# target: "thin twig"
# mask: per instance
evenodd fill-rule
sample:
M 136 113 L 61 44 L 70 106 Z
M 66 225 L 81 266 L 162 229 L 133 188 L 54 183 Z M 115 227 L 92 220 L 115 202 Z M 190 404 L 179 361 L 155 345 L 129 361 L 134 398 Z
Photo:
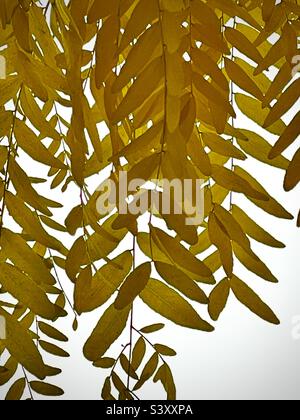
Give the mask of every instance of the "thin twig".
M 31 399 L 32 400 L 34 400 L 34 398 L 30 384 L 27 374 L 24 367 L 22 365 L 22 369 L 26 383 L 26 384 L 28 388 Z

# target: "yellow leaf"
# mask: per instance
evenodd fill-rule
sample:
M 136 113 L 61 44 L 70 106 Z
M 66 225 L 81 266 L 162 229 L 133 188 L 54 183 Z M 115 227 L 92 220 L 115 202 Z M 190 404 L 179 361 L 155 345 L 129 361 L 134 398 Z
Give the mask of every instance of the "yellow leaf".
M 185 9 L 186 7 L 185 0 L 161 0 L 162 9 L 171 12 L 179 12 Z
M 164 387 L 164 388 L 167 393 L 167 400 L 173 401 L 176 400 L 176 387 L 174 381 L 174 379 L 170 368 L 165 362 L 158 371 L 154 379 L 155 383 L 159 381 L 159 379 Z
M 290 56 L 290 59 L 297 54 L 297 35 L 293 31 L 290 24 L 288 22 L 283 28 L 281 37 L 279 38 L 277 42 L 272 45 L 267 54 L 264 58 L 259 64 L 257 68 L 254 73 L 254 75 L 258 74 L 268 69 L 272 66 L 275 66 L 282 57 L 286 57 Z
M 267 201 L 268 199 L 266 195 L 254 188 L 245 180 L 236 173 L 226 168 L 216 165 L 212 165 L 213 171 L 212 176 L 216 183 L 229 190 L 244 194 L 248 197 L 253 198 L 257 200 L 263 201 Z
M 219 29 L 220 31 L 220 22 L 217 15 L 216 14 L 213 9 L 209 7 L 209 5 L 202 2 L 194 1 L 191 2 L 191 7 L 192 17 L 199 21 L 200 23 L 208 25 L 215 30 L 215 29 Z
M 213 327 L 203 320 L 200 317 L 190 304 L 185 300 L 176 292 L 158 280 L 151 279 L 140 296 L 141 298 L 150 308 L 164 317 L 179 325 L 189 328 L 209 332 L 213 332 Z
M 175 239 L 171 237 L 161 230 L 153 227 L 152 226 L 151 231 L 152 238 L 154 242 L 169 259 L 176 265 L 180 267 L 202 279 L 204 283 L 211 284 L 211 277 L 212 273 L 203 263 L 187 250 Z
M 153 25 L 148 29 L 145 32 L 138 40 L 136 44 L 132 48 L 129 53 L 124 65 L 122 68 L 118 77 L 115 81 L 112 88 L 113 92 L 117 92 L 121 90 L 125 86 L 135 77 L 139 75 L 145 68 L 147 64 L 162 54 L 162 48 L 160 40 L 161 38 L 161 33 L 159 23 Z
M 189 139 L 190 139 L 195 127 L 196 113 L 196 104 L 194 96 L 186 96 L 182 98 L 183 102 L 186 98 L 188 98 L 184 106 L 182 103 L 182 108 L 180 118 L 180 129 L 181 133 L 186 141 L 187 143 Z
M 105 2 L 97 0 L 94 0 L 94 1 L 89 11 L 88 16 L 88 21 L 89 23 L 93 23 L 100 19 L 102 19 L 110 15 L 117 14 L 118 4 L 119 6 L 119 0 L 110 0 L 109 2 Z
M 253 44 L 244 34 L 235 29 L 227 27 L 225 31 L 225 36 L 228 41 L 243 54 L 249 57 L 250 59 L 259 64 L 263 58 L 258 50 Z
M 218 250 L 217 250 L 212 254 L 210 255 L 204 260 L 207 265 L 209 266 L 213 273 L 216 273 L 222 266 L 222 262 L 220 256 L 220 254 Z
M 43 350 L 52 355 L 59 357 L 66 358 L 70 357 L 69 353 L 66 352 L 66 351 L 59 347 L 51 343 L 43 341 L 44 340 L 39 340 L 39 344 Z
M 170 12 L 166 10 L 163 14 L 162 22 L 163 28 L 164 40 L 167 47 L 168 52 L 171 54 L 175 53 L 179 48 L 181 44 L 182 39 L 184 35 L 184 31 L 181 25 L 184 18 L 184 14 L 180 12 Z
M 105 81 L 110 71 L 116 66 L 118 58 L 117 57 L 117 50 L 118 48 L 117 41 L 120 28 L 119 25 L 119 20 L 117 15 L 113 15 L 104 21 L 103 25 L 98 33 L 96 45 L 96 71 L 95 69 L 96 87 L 99 89 Z
M 163 121 L 161 121 L 149 129 L 143 134 L 135 139 L 119 152 L 116 157 L 124 156 L 130 164 L 136 163 L 142 160 L 146 156 L 151 155 L 153 151 L 159 152 L 161 148 L 161 139 L 163 131 Z
M 0 79 L 0 106 L 1 106 L 5 105 L 8 101 L 15 97 L 20 87 L 21 83 L 19 77 L 15 76 L 11 76 L 4 80 Z
M 176 289 L 190 299 L 203 304 L 207 304 L 208 300 L 205 294 L 198 286 L 195 282 L 188 277 L 185 273 L 181 271 L 177 268 L 171 265 L 159 262 L 155 262 L 155 266 L 159 274 L 168 284 Z
M 67 342 L 68 340 L 68 338 L 62 333 L 52 326 L 41 321 L 39 322 L 38 323 L 38 327 L 41 332 L 45 334 L 49 337 L 55 340 L 63 342 Z
M 277 157 L 291 145 L 292 145 L 299 135 L 300 113 L 299 111 L 290 123 L 283 132 L 281 136 L 273 148 L 269 153 L 269 158 L 273 160 L 273 159 Z
M 83 263 L 86 257 L 87 251 L 88 251 L 87 244 L 83 236 L 82 236 L 78 238 L 77 238 L 69 251 L 66 259 L 65 266 L 66 273 L 70 279 L 71 281 L 75 282 L 77 276 L 81 266 Z
M 183 66 L 184 61 L 182 57 L 179 53 L 176 52 L 172 54 L 167 53 L 165 54 L 166 58 L 166 70 L 167 86 L 168 94 L 175 97 L 181 96 L 185 85 L 185 76 Z M 177 68 L 175 73 L 174 68 Z
M 209 308 L 208 306 L 209 313 L 212 319 L 212 320 L 217 321 L 225 308 L 226 305 L 229 297 L 230 289 L 230 284 L 228 280 L 229 279 L 224 279 L 214 288 L 209 297 Z
M 258 124 L 259 126 L 263 126 L 265 119 L 268 115 L 268 109 L 263 109 L 259 101 L 255 99 L 242 94 L 236 94 L 235 97 L 236 102 L 241 112 Z M 268 131 L 273 134 L 277 135 L 281 135 L 286 127 L 283 121 L 279 119 L 278 121 L 268 127 Z
M 228 98 L 204 78 L 199 76 L 197 73 L 193 73 L 193 81 L 197 90 L 203 95 L 211 102 L 216 105 L 221 107 L 229 114 L 233 117 L 237 116 L 236 115 L 229 101 L 229 95 Z
M 83 208 L 80 204 L 80 206 L 75 207 L 69 214 L 65 221 L 65 224 L 69 233 L 74 236 L 76 232 L 82 225 L 83 219 Z
M 253 74 L 255 70 L 255 68 L 246 61 L 240 58 L 235 58 L 235 63 L 239 65 L 244 71 L 255 83 L 263 94 L 263 98 L 262 102 L 263 108 L 266 104 L 265 99 L 265 95 L 268 91 L 272 83 L 268 77 L 263 73 L 253 76 Z
M 128 375 L 135 380 L 138 380 L 138 377 L 136 373 L 128 359 L 123 353 L 120 358 L 120 362 L 121 366 L 126 374 Z
M 26 233 L 30 235 L 38 242 L 45 246 L 56 250 L 61 253 L 65 255 L 66 254 L 66 250 L 62 244 L 56 239 L 51 236 L 45 231 L 36 215 L 24 204 L 22 200 L 12 194 L 8 191 L 6 194 L 6 203 L 10 214 L 17 223 L 24 229 Z
M 0 308 L 0 315 L 6 319 L 7 335 L 5 342 L 4 341 L 5 346 L 9 352 L 26 370 L 42 380 L 46 377 L 47 373 L 46 372 L 47 369 L 37 348 L 30 335 L 29 331 L 24 327 L 12 316 Z
M 52 214 L 49 210 L 48 207 L 50 203 L 43 197 L 38 194 L 33 187 L 25 171 L 22 170 L 22 169 L 15 160 L 11 159 L 9 165 L 8 171 L 12 182 L 19 197 L 21 198 L 32 207 L 48 216 L 52 216 Z
M 208 231 L 206 228 L 198 237 L 198 239 L 197 244 L 196 244 L 190 248 L 190 252 L 191 252 L 195 255 L 200 254 L 205 251 L 211 246 L 211 242 L 209 238 Z
M 47 102 L 49 98 L 48 92 L 41 79 L 41 76 L 39 72 L 40 68 L 35 65 L 36 59 L 35 61 L 31 55 L 27 55 L 16 48 L 15 66 L 21 80 L 33 91 L 36 96 L 44 102 Z
M 172 96 L 168 95 L 167 99 L 166 116 L 168 130 L 170 134 L 173 134 L 179 126 L 181 113 L 181 102 L 180 98 L 176 96 Z
M 41 395 L 55 397 L 64 395 L 64 391 L 60 388 L 51 384 L 43 382 L 35 381 L 31 381 L 30 384 L 31 389 L 35 392 Z
M 110 358 L 102 358 L 97 361 L 93 363 L 93 366 L 98 368 L 107 369 L 112 368 L 114 365 L 116 361 L 114 359 Z
M 142 328 L 141 331 L 144 334 L 148 334 L 153 333 L 159 331 L 164 328 L 165 325 L 163 324 L 153 324 L 153 325 L 146 327 Z
M 221 70 L 218 66 L 216 62 L 205 52 L 199 49 L 193 48 L 192 51 L 192 55 L 193 63 L 196 67 L 199 72 L 204 75 L 209 75 L 214 82 L 225 92 L 229 92 L 229 84 L 226 78 Z
M 47 120 L 43 114 L 40 108 L 34 99 L 33 95 L 28 88 L 23 87 L 21 94 L 20 102 L 23 110 L 28 118 L 38 131 L 39 130 L 42 137 L 48 137 L 56 141 L 60 141 L 60 136 Z
M 253 79 L 249 76 L 247 74 L 237 63 L 226 58 L 225 59 L 225 67 L 227 74 L 232 81 L 238 86 L 242 89 L 249 93 L 259 100 L 263 102 L 263 95 L 261 91 Z
M 247 252 L 237 244 L 233 243 L 233 249 L 235 254 L 239 261 L 250 271 L 254 273 L 259 277 L 267 281 L 274 283 L 278 283 L 277 279 L 268 268 L 258 257 L 253 251 L 250 255 L 250 251 Z
M 211 2 L 210 3 L 212 7 L 216 7 L 218 8 L 226 14 L 231 17 L 239 17 L 250 25 L 258 30 L 261 30 L 261 27 L 245 8 L 235 3 L 234 1 L 230 0 L 211 0 Z
M 161 344 L 155 344 L 154 347 L 159 354 L 172 357 L 177 355 L 176 351 L 175 351 L 169 347 Z
M 195 226 L 190 226 L 186 224 L 186 220 L 188 216 L 185 214 L 179 215 L 181 214 L 174 214 L 172 210 L 171 210 L 170 214 L 162 214 L 162 216 L 166 222 L 167 226 L 171 231 L 172 229 L 179 235 L 181 239 L 191 245 L 195 245 L 197 242 L 197 230 Z
M 144 384 L 147 381 L 153 376 L 158 366 L 159 362 L 159 357 L 157 353 L 155 352 L 146 364 L 142 372 L 139 380 L 136 384 L 134 388 L 134 392 L 135 391 L 141 388 Z
M 275 8 L 276 0 L 265 0 L 263 1 L 262 10 L 262 15 L 263 19 L 265 22 L 269 21 L 272 16 L 273 13 Z
M 285 246 L 283 243 L 277 240 L 271 235 L 262 228 L 255 222 L 241 209 L 235 205 L 233 205 L 232 212 L 233 215 L 243 228 L 244 232 L 251 237 L 257 241 L 272 247 L 279 248 L 284 248 Z
M 114 304 L 115 308 L 119 310 L 123 310 L 125 308 L 129 305 L 132 304 L 136 297 L 143 291 L 147 284 L 151 274 L 151 263 L 144 263 L 135 269 L 127 278 L 120 289 L 118 295 Z
M 238 222 L 233 216 L 233 215 L 221 206 L 215 203 L 214 210 L 215 214 L 217 218 L 221 223 L 225 227 L 226 231 L 231 239 L 232 240 L 237 243 L 247 252 L 251 250 L 250 242 L 243 230 L 243 223 L 241 226 Z
M 145 341 L 143 337 L 140 337 L 133 349 L 132 356 L 132 360 L 131 364 L 133 369 L 136 371 L 137 371 L 141 364 L 143 360 L 146 353 L 146 345 Z
M 66 167 L 61 161 L 55 158 L 39 140 L 33 132 L 23 121 L 17 120 L 15 126 L 15 131 L 14 131 L 18 145 L 33 159 L 38 162 L 42 163 L 46 165 L 54 168 L 65 169 Z
M 140 0 L 137 4 L 125 29 L 125 32 L 121 40 L 120 50 L 123 51 L 127 46 L 134 39 L 138 38 L 140 34 L 144 31 L 148 24 L 152 24 L 157 18 L 158 20 L 159 12 L 158 4 L 157 0 Z
M 19 6 L 18 8 L 17 6 L 12 17 L 12 23 L 14 31 L 14 34 L 18 42 L 18 43 L 22 48 L 24 50 L 28 52 L 31 52 L 31 34 L 29 31 L 29 26 L 28 13 L 27 13 Z
M 230 240 L 226 231 L 223 225 L 221 224 L 213 213 L 211 213 L 209 219 L 208 227 L 210 240 L 216 246 L 219 251 L 223 266 L 226 273 L 228 277 L 231 277 L 233 270 L 233 259 L 232 246 Z
M 202 136 L 204 143 L 213 151 L 222 155 L 226 156 L 233 157 L 240 160 L 246 160 L 247 157 L 229 141 L 224 139 L 221 137 L 211 133 L 203 133 Z
M 55 285 L 55 280 L 48 269 L 43 261 L 26 242 L 20 235 L 14 233 L 7 229 L 3 228 L 1 234 L 1 243 L 2 249 L 4 249 L 7 256 L 15 265 L 31 277 L 37 285 L 47 284 L 46 285 Z
M 197 40 L 201 42 L 206 46 L 215 50 L 223 54 L 228 54 L 229 52 L 228 47 L 226 43 L 222 37 L 221 30 L 217 30 L 211 31 L 211 27 L 206 22 L 205 24 L 199 23 L 194 23 L 192 29 L 192 37 Z
M 85 256 L 84 262 L 87 264 L 90 262 L 90 258 L 94 262 L 102 259 L 107 257 L 111 252 L 115 250 L 122 240 L 124 239 L 128 232 L 127 229 L 114 230 L 112 226 L 117 216 L 118 215 L 114 215 L 106 221 L 103 225 L 101 231 L 94 233 L 87 241 L 86 245 L 89 252 L 89 257 Z
M 280 322 L 274 313 L 261 299 L 258 295 L 243 282 L 234 275 L 230 282 L 230 286 L 237 299 L 251 311 L 258 316 L 264 320 L 268 322 L 276 325 L 280 325 Z
M 295 155 L 290 164 L 285 177 L 284 183 L 284 187 L 286 191 L 289 191 L 296 187 L 300 181 L 300 150 L 299 148 Z
M 290 64 L 287 62 L 282 65 L 277 74 L 266 93 L 265 98 L 263 102 L 263 107 L 267 106 L 282 93 L 285 87 L 287 86 L 291 79 L 291 71 Z
M 20 378 L 22 379 L 17 380 L 10 388 L 5 398 L 6 401 L 13 401 L 20 400 L 22 397 L 25 390 L 26 384 L 25 378 Z
M 104 401 L 105 400 L 115 400 L 111 393 L 111 377 L 109 377 L 105 380 L 101 395 Z
M 4 370 L 0 372 L 0 386 L 2 386 L 9 382 L 10 380 L 14 375 L 15 374 L 18 367 L 18 362 L 12 357 L 10 357 L 5 364 L 3 368 Z
M 267 140 L 263 138 L 255 132 L 247 130 L 241 130 L 244 135 L 248 138 L 248 142 L 240 139 L 237 139 L 238 144 L 242 149 L 246 153 L 251 156 L 258 160 L 271 166 L 286 170 L 290 162 L 283 156 L 279 156 L 275 159 L 271 160 L 269 157 L 270 153 L 271 153 L 272 147 Z
M 114 342 L 122 333 L 127 323 L 128 318 L 130 311 L 130 306 L 121 311 L 119 311 L 112 305 L 107 309 L 84 346 L 84 354 L 87 359 L 91 361 L 95 361 L 102 357 Z
M 115 114 L 113 115 L 112 122 L 116 123 L 122 120 L 132 113 L 138 107 L 142 105 L 149 96 L 156 88 L 162 78 L 163 74 L 163 62 L 162 57 L 158 57 L 158 58 L 152 61 L 143 72 L 137 79 L 131 87 L 128 92 Z
M 296 79 L 282 94 L 275 105 L 271 109 L 264 123 L 264 128 L 268 128 L 287 113 L 293 106 L 299 98 L 300 79 Z M 281 134 L 283 133 L 278 133 Z
M 31 278 L 24 275 L 15 267 L 9 264 L 0 264 L 1 272 L 0 277 L 2 286 L 18 300 L 27 307 L 31 309 L 33 313 L 47 319 L 54 321 L 60 317 L 66 315 L 66 312 L 50 302 L 46 294 Z
M 259 191 L 267 197 L 268 197 L 268 201 L 257 200 L 248 196 L 248 199 L 254 203 L 257 206 L 261 208 L 268 213 L 277 217 L 280 218 L 292 220 L 293 216 L 278 203 L 275 199 L 271 197 L 258 181 L 243 169 L 237 166 L 236 165 L 235 170 L 236 174 L 243 178 L 250 184 L 258 191 Z
M 199 139 L 197 134 L 198 133 L 194 131 L 187 145 L 187 147 L 188 153 L 194 163 L 201 172 L 202 174 L 206 176 L 210 176 L 211 174 L 211 163 L 208 154 L 205 152 L 204 147 L 202 143 Z

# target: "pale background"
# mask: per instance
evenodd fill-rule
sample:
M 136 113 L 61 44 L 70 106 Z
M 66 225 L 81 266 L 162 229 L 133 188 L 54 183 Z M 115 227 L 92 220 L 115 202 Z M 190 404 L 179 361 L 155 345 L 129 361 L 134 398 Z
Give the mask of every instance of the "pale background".
M 295 227 L 296 221 L 282 221 L 268 215 L 235 193 L 234 203 L 243 203 L 243 208 L 266 229 L 287 245 L 286 249 L 275 250 L 253 242 L 254 249 L 273 271 L 280 281 L 278 285 L 269 284 L 253 275 L 237 264 L 236 273 L 253 288 L 274 309 L 282 324 L 278 327 L 267 324 L 252 314 L 232 297 L 219 321 L 216 325 L 216 331 L 211 334 L 188 330 L 167 322 L 164 331 L 148 337 L 154 341 L 172 346 L 178 352 L 178 356 L 170 361 L 178 391 L 178 399 L 273 399 L 300 399 L 300 281 L 299 238 L 300 230 Z M 88 315 L 80 317 L 78 330 L 75 334 L 71 328 L 72 318 L 59 322 L 60 329 L 71 339 L 64 347 L 72 356 L 68 359 L 59 359 L 45 354 L 46 363 L 63 368 L 63 375 L 48 380 L 66 389 L 64 399 L 99 399 L 106 372 L 94 368 L 82 356 L 82 347 L 103 312 L 103 308 Z M 244 166 L 261 181 L 268 191 L 280 201 L 292 213 L 296 215 L 300 205 L 299 188 L 288 194 L 284 193 L 282 186 L 284 173 L 248 158 Z M 155 322 L 162 322 L 162 318 L 147 309 L 144 304 L 137 303 L 134 314 L 135 324 L 139 328 Z M 52 197 L 65 204 L 65 208 L 57 212 L 62 222 L 70 210 L 79 203 L 78 189 L 72 187 L 67 193 L 58 198 L 55 193 Z M 143 399 L 158 399 L 165 397 L 161 386 L 149 383 L 138 396 Z M 266 134 L 247 119 L 240 115 L 236 125 Z M 26 157 L 28 173 L 32 176 L 41 176 L 41 168 Z M 121 345 L 128 342 L 128 329 L 125 334 L 113 347 L 109 355 L 117 355 L 121 349 Z M 72 286 L 67 278 L 62 278 L 68 296 L 72 298 Z M 96 188 L 102 180 L 95 177 L 91 183 L 91 189 Z M 11 383 L 0 389 L 0 399 L 4 397 Z M 132 248 L 132 239 L 128 238 L 123 244 L 123 248 Z M 202 307 L 195 306 L 204 318 L 209 319 Z M 39 192 L 47 194 L 43 187 L 38 187 Z M 102 138 L 105 133 L 102 126 L 100 134 Z M 291 158 L 294 148 L 286 155 Z M 14 226 L 7 218 L 6 225 Z M 275 142 L 272 136 L 269 141 Z M 65 245 L 71 245 L 71 240 Z

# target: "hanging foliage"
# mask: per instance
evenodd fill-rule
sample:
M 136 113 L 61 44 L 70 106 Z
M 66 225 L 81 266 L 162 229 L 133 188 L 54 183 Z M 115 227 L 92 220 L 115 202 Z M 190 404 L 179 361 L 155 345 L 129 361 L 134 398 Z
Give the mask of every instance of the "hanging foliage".
M 274 0 L 53 0 L 46 2 L 26 0 L 2 0 L 0 4 L 0 45 L 5 74 L 0 81 L 0 193 L 1 205 L 0 228 L 0 314 L 6 325 L 6 336 L 0 343 L 3 364 L 0 368 L 0 384 L 13 383 L 5 399 L 35 398 L 39 395 L 60 396 L 64 391 L 48 382 L 62 371 L 47 364 L 47 353 L 59 358 L 70 357 L 62 345 L 69 340 L 60 328 L 61 317 L 73 317 L 75 332 L 81 315 L 105 306 L 105 310 L 83 348 L 84 355 L 95 367 L 109 370 L 101 393 L 103 399 L 136 400 L 143 385 L 150 380 L 163 384 L 168 400 L 176 399 L 176 388 L 168 358 L 177 355 L 172 348 L 150 338 L 165 327 L 162 323 L 144 327 L 134 316 L 134 306 L 137 299 L 160 316 L 182 327 L 212 332 L 231 295 L 256 315 L 269 323 L 279 324 L 277 316 L 237 272 L 237 261 L 263 280 L 276 284 L 277 278 L 253 250 L 253 240 L 278 249 L 285 247 L 253 219 L 234 197 L 242 195 L 271 216 L 292 220 L 293 216 L 261 186 L 258 173 L 248 173 L 242 164 L 249 156 L 286 173 L 283 187 L 289 192 L 300 182 L 300 150 L 290 161 L 281 154 L 298 139 L 300 128 L 300 112 L 294 107 L 299 97 L 300 78 L 293 77 L 298 47 L 300 6 L 293 0 L 278 3 Z M 166 180 L 204 180 L 205 216 L 195 224 L 186 224 L 187 213 L 177 214 L 175 207 L 168 213 L 147 204 L 143 212 L 149 215 L 147 224 L 139 223 L 141 214 L 123 214 L 121 201 L 116 200 L 105 214 L 98 211 L 103 189 L 91 190 L 90 181 L 97 176 L 102 183 L 113 181 L 117 191 L 121 190 L 121 173 L 127 173 L 127 181 L 157 179 L 153 195 L 160 201 Z M 78 192 L 76 205 L 62 222 L 60 209 L 69 205 L 62 197 L 75 188 Z M 127 193 L 136 206 L 150 195 L 143 183 Z M 238 124 L 240 112 L 266 131 L 265 137 Z M 65 293 L 61 279 L 65 272 L 74 289 L 74 300 Z M 129 343 L 122 347 L 119 338 L 124 333 Z M 110 349 L 116 341 L 121 350 L 116 354 Z M 207 310 L 206 317 L 200 316 L 199 305 Z M 139 265 L 137 255 L 141 251 L 145 261 Z M 102 135 L 105 125 L 108 135 Z

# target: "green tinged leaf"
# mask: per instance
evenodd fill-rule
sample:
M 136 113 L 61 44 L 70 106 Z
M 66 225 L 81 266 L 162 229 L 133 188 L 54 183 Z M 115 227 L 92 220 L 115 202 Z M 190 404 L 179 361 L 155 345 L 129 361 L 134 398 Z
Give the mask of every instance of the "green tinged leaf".
M 268 322 L 276 325 L 280 325 L 280 322 L 272 310 L 260 299 L 258 295 L 243 282 L 235 276 L 230 280 L 230 286 L 237 299 L 251 311 L 258 316 L 264 320 Z
M 134 299 L 144 290 L 150 278 L 151 272 L 151 263 L 145 263 L 134 270 L 127 278 L 123 284 L 114 303 L 115 308 L 119 310 L 123 310 L 125 308 L 129 305 L 133 303 Z
M 189 328 L 196 329 L 208 332 L 213 332 L 213 327 L 209 325 L 206 321 L 202 320 L 192 306 L 175 291 L 157 280 L 151 279 L 145 289 L 140 295 L 141 298 L 150 308 L 164 317 L 179 325 Z
M 125 308 L 121 312 L 115 309 L 114 304 L 106 310 L 104 314 L 100 319 L 97 325 L 89 338 L 86 343 L 84 347 L 84 354 L 87 359 L 91 361 L 96 361 L 103 356 L 110 347 L 121 334 L 125 328 L 129 315 L 130 311 L 130 307 Z
M 22 397 L 25 390 L 26 383 L 25 378 L 21 378 L 15 382 L 11 387 L 8 392 L 5 398 L 5 400 L 9 401 L 13 401 L 20 400 Z

